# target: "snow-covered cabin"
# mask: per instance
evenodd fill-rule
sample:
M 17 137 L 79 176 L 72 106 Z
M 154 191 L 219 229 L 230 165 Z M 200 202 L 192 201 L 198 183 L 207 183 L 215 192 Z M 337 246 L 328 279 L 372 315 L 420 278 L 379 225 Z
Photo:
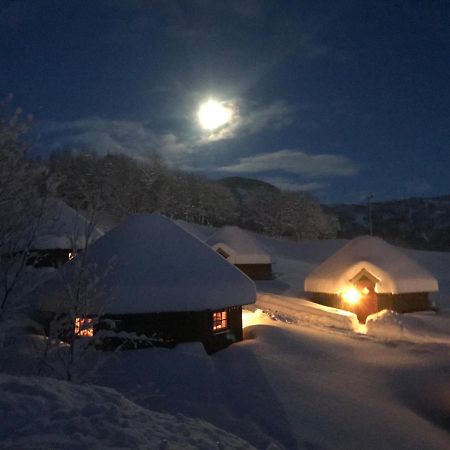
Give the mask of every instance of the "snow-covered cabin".
M 225 226 L 220 229 L 209 238 L 205 242 L 224 258 L 250 277 L 255 280 L 263 280 L 272 279 L 272 262 L 271 257 L 261 246 L 251 234 L 236 226 Z
M 242 305 L 254 303 L 256 298 L 255 286 L 253 282 L 205 244 L 169 219 L 156 214 L 143 214 L 131 216 L 94 243 L 86 252 L 63 266 L 56 277 L 39 288 L 38 296 L 42 298 L 40 310 L 45 313 L 64 314 L 74 310 L 74 299 L 67 295 L 72 285 L 79 282 L 81 273 L 83 298 L 78 298 L 76 324 L 84 333 L 92 334 L 109 327 L 115 333 L 134 333 L 160 339 L 162 345 L 173 345 L 179 342 L 201 341 L 208 352 L 216 351 L 242 339 Z M 92 318 L 96 324 L 90 330 L 85 327 Z
M 42 216 L 36 219 L 37 223 L 33 238 L 30 245 L 27 249 L 29 254 L 28 264 L 38 267 L 54 266 L 57 267 L 72 259 L 77 253 L 85 248 L 99 238 L 102 234 L 92 223 L 64 202 L 55 198 L 45 199 L 42 208 Z
M 364 321 L 368 315 L 385 309 L 393 310 L 402 313 L 430 309 L 429 293 L 438 291 L 438 282 L 434 276 L 398 248 L 377 237 L 367 236 L 360 236 L 351 241 L 313 270 L 305 279 L 304 288 L 305 292 L 310 292 L 314 301 L 325 305 L 357 312 L 359 320 Z

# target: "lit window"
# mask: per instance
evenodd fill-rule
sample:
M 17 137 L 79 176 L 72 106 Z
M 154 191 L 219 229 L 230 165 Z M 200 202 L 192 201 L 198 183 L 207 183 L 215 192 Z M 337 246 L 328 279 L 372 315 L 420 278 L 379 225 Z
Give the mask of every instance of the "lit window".
M 226 310 L 222 311 L 213 312 L 213 331 L 218 331 L 225 330 L 228 328 L 228 324 L 227 311 Z
M 365 296 L 366 295 L 371 291 L 366 287 L 365 286 L 362 290 L 362 292 Z
M 75 335 L 87 337 L 89 337 L 93 336 L 94 332 L 93 327 L 93 319 L 91 318 L 83 318 L 77 317 L 75 320 Z
M 217 252 L 218 253 L 226 259 L 230 256 L 229 254 L 222 249 L 218 247 Z
M 68 259 L 71 260 L 74 258 L 75 258 L 76 254 L 76 252 L 69 252 L 68 255 Z

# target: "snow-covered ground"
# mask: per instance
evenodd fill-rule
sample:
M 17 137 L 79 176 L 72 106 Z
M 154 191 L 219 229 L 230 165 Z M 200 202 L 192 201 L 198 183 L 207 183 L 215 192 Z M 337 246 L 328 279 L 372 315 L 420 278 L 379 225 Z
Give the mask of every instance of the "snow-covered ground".
M 314 304 L 303 298 L 303 281 L 306 274 L 345 243 L 340 240 L 297 243 L 257 237 L 274 259 L 275 280 L 257 282 L 259 293 L 257 304 L 244 313 L 245 340 L 211 356 L 207 355 L 199 343 L 180 345 L 171 350 L 159 348 L 118 353 L 94 352 L 76 363 L 78 381 L 84 383 L 83 391 L 65 391 L 65 383 L 53 384 L 67 398 L 77 397 L 80 409 L 76 409 L 84 439 L 100 439 L 107 433 L 102 449 L 116 445 L 123 448 L 173 448 L 145 444 L 148 435 L 145 426 L 163 431 L 170 422 L 170 429 L 184 444 L 201 428 L 215 446 L 208 448 L 240 448 L 224 433 L 221 440 L 204 420 L 245 440 L 258 449 L 450 449 L 450 253 L 408 251 L 438 278 L 441 291 L 433 297 L 440 311 L 401 315 L 385 311 L 369 317 L 366 325 L 360 325 L 353 314 Z M 0 425 L 0 438 L 9 444 L 15 439 L 24 445 L 33 438 L 20 431 L 21 421 L 37 422 L 36 409 L 48 412 L 41 419 L 47 424 L 55 423 L 53 439 L 58 439 L 73 422 L 64 423 L 64 406 L 51 413 L 59 401 L 49 381 L 14 377 L 1 382 L 11 387 L 5 397 L 14 411 L 11 420 Z M 33 349 L 34 364 L 28 348 L 36 348 L 25 341 L 14 357 L 7 353 L 0 355 L 1 370 L 16 375 L 37 375 L 39 352 Z M 97 408 L 104 403 L 105 409 L 93 415 L 105 421 L 104 431 L 93 430 L 89 423 L 83 426 L 82 404 L 92 405 L 87 394 L 90 388 Z M 53 448 L 77 448 L 77 430 L 64 441 L 55 440 Z M 27 394 L 40 400 L 28 400 L 35 407 L 22 406 Z M 172 415 L 170 420 L 161 419 L 151 410 Z M 133 432 L 143 445 L 133 445 Z M 116 443 L 112 432 L 116 427 L 118 439 Z M 86 384 L 102 386 L 108 389 L 90 387 Z
M 87 385 L 83 386 L 41 377 L 21 377 L 0 375 L 0 408 L 2 412 L 0 432 L 1 448 L 30 449 L 76 449 L 98 449 L 111 448 L 201 450 L 221 449 L 250 450 L 254 448 L 242 440 L 199 419 L 191 419 L 179 414 L 175 416 L 156 412 L 145 409 L 128 400 L 115 390 Z

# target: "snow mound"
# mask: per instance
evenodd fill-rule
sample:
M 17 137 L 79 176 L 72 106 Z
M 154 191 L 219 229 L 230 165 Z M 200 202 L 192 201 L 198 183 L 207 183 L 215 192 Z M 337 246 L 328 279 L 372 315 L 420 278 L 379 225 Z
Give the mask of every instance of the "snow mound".
M 317 304 L 304 299 L 264 293 L 264 294 L 259 293 L 257 297 L 256 307 L 262 310 L 270 311 L 278 316 L 283 316 L 288 319 L 310 324 L 354 331 L 359 331 L 360 327 L 359 321 L 354 313 Z
M 368 316 L 365 328 L 365 334 L 382 339 L 395 340 L 404 340 L 417 343 L 446 344 L 450 345 L 450 314 L 439 314 L 432 312 L 425 312 L 406 314 L 400 314 L 396 312 L 387 310 Z
M 438 291 L 438 283 L 435 277 L 414 260 L 408 256 L 398 248 L 377 237 L 367 236 L 360 236 L 351 241 L 313 270 L 305 279 L 305 292 L 339 293 L 351 287 L 351 280 L 364 269 L 368 271 L 378 279 L 375 289 L 377 293 L 387 293 L 391 294 L 417 292 L 433 292 Z
M 0 429 L 0 439 L 3 448 L 26 448 L 79 449 L 85 448 L 96 449 L 118 448 L 207 450 L 218 449 L 242 450 L 255 448 L 241 439 L 202 420 L 189 418 L 179 414 L 175 416 L 151 411 L 143 408 L 128 400 L 116 391 L 112 389 L 87 385 L 78 385 L 52 379 L 33 377 L 16 377 L 8 375 L 0 375 L 0 405 L 2 425 Z

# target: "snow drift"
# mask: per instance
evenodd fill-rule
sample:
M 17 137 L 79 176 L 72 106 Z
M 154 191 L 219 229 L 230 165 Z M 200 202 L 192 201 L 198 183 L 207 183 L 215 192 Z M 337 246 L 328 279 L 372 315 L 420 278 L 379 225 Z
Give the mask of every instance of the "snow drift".
M 151 411 L 143 408 L 130 401 L 113 389 L 88 385 L 78 385 L 52 379 L 33 377 L 18 377 L 7 375 L 0 375 L 0 409 L 2 413 L 2 425 L 0 429 L 0 439 L 3 448 L 86 448 L 95 449 L 118 448 L 205 450 L 218 449 L 242 450 L 254 448 L 241 439 L 202 420 L 189 418 L 179 414 L 175 416 Z

